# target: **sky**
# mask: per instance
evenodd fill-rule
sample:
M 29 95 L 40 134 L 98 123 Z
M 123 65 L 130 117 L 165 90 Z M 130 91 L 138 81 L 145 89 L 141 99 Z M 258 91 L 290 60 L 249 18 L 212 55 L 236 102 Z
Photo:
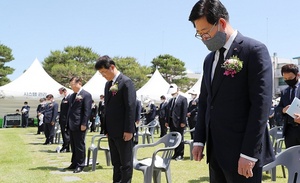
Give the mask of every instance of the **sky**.
M 0 0 L 0 43 L 11 48 L 15 59 L 5 65 L 15 68 L 15 72 L 7 77 L 12 80 L 20 76 L 31 64 L 36 58 L 41 62 L 54 51 L 58 50 L 62 51 L 67 46 L 79 46 L 88 47 L 98 54 L 103 55 L 126 57 L 135 57 L 140 64 L 150 66 L 153 59 L 161 54 L 169 54 L 184 62 L 186 69 L 194 72 L 201 73 L 204 58 L 209 52 L 203 43 L 194 37 L 195 30 L 192 24 L 188 19 L 191 9 L 197 1 L 193 0 L 111 0 L 107 1 L 101 0 L 51 0 L 46 1 L 30 0 Z M 222 2 L 228 10 L 230 18 L 230 24 L 242 34 L 263 42 L 268 47 L 271 57 L 276 52 L 278 57 L 290 59 L 300 56 L 300 40 L 299 36 L 300 20 L 300 0 L 273 1 L 269 0 L 223 0 Z

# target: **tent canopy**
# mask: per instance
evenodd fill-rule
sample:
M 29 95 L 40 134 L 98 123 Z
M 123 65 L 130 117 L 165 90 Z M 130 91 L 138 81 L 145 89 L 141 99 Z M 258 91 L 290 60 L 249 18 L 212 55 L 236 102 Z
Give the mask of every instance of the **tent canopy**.
M 63 86 L 57 82 L 51 77 L 49 76 L 40 63 L 37 58 L 36 58 L 28 69 L 23 74 L 13 81 L 5 85 L 0 87 L 0 98 L 3 99 L 11 99 L 15 98 L 24 99 L 37 99 L 46 97 L 47 94 L 52 94 L 56 99 L 56 97 L 60 97 L 58 90 L 59 88 Z M 70 90 L 68 89 L 68 91 L 72 91 Z
M 156 70 L 152 76 L 146 84 L 141 88 L 137 91 L 137 97 L 141 100 L 143 101 L 147 99 L 151 99 L 153 100 L 160 101 L 160 96 L 163 95 L 167 94 L 167 92 L 170 86 L 168 82 L 163 78 L 157 68 Z
M 105 95 L 104 94 L 104 91 L 105 85 L 107 81 L 97 70 L 96 72 L 93 76 L 82 88 L 89 92 L 94 100 L 98 100 L 99 99 L 101 94 Z
M 185 93 L 188 94 L 192 91 L 196 91 L 199 96 L 200 92 L 200 91 L 202 79 L 202 75 L 201 75 L 197 82 L 192 86 L 194 87 L 192 87 Z

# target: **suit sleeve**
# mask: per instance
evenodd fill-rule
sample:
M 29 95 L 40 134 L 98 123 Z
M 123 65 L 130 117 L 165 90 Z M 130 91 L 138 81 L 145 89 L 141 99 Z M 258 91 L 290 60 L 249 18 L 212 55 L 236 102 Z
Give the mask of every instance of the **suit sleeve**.
M 52 118 L 51 122 L 56 122 L 56 118 L 58 114 L 58 104 L 55 102 L 53 106 L 53 110 L 52 113 L 53 111 Z
M 262 44 L 256 44 L 251 48 L 249 53 L 248 72 L 248 80 L 249 98 L 251 105 L 249 109 L 249 113 L 248 118 L 246 129 L 243 140 L 241 151 L 242 154 L 252 157 L 257 158 L 258 159 L 263 147 L 264 138 L 266 138 L 265 133 L 269 111 L 271 106 L 272 96 L 272 66 L 271 59 L 268 52 L 267 48 Z
M 184 97 L 182 103 L 183 101 L 182 110 L 181 109 L 182 113 L 181 116 L 182 114 L 181 119 L 182 119 L 181 123 L 187 124 L 187 120 L 186 116 L 187 112 L 187 107 L 188 103 L 187 102 L 187 98 Z
M 124 86 L 124 91 L 123 96 L 125 107 L 125 119 L 124 128 L 124 132 L 134 133 L 135 131 L 135 119 L 136 101 L 136 93 L 135 88 L 132 81 L 129 79 L 125 81 Z
M 195 127 L 194 138 L 194 142 L 199 142 L 205 144 L 206 142 L 206 127 L 205 120 L 207 105 L 208 92 L 206 87 L 205 82 L 207 79 L 208 74 L 204 73 L 203 72 L 203 77 L 201 83 L 200 93 L 198 102 L 198 106 L 197 111 L 198 109 L 197 121 Z M 204 62 L 203 69 L 204 71 L 208 70 L 204 67 L 206 67 L 206 62 Z
M 90 93 L 85 92 L 85 96 L 83 98 L 83 105 L 81 111 L 82 109 L 82 116 L 81 120 L 80 125 L 87 126 L 88 126 L 88 122 L 90 118 L 91 114 L 92 98 Z

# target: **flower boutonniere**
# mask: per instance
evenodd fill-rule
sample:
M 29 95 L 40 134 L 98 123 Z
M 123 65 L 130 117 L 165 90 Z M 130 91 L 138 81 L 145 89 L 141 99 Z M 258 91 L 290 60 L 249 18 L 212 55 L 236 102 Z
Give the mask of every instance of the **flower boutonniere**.
M 231 75 L 231 77 L 234 77 L 234 75 L 241 71 L 243 67 L 243 61 L 242 61 L 236 56 L 234 56 L 229 59 L 225 60 L 225 61 L 222 65 L 221 67 L 225 69 L 224 75 L 228 76 Z
M 118 90 L 118 82 L 116 82 L 110 87 L 109 91 L 113 93 L 111 94 L 114 96 L 117 94 Z
M 77 95 L 75 99 L 77 101 L 79 101 L 83 99 L 84 98 L 80 95 Z

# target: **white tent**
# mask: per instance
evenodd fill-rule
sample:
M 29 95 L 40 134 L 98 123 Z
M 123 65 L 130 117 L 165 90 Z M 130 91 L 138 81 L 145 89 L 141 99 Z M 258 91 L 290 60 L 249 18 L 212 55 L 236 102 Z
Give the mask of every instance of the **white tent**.
M 93 76 L 83 87 L 83 89 L 84 89 L 90 93 L 91 93 L 93 99 L 95 100 L 99 100 L 101 94 L 105 95 L 104 94 L 105 83 L 108 81 L 97 71 L 96 72 Z
M 141 88 L 137 91 L 137 97 L 141 100 L 143 101 L 147 99 L 151 99 L 153 100 L 160 101 L 160 96 L 166 94 L 170 86 L 168 82 L 163 78 L 157 68 L 156 70 L 152 76 L 146 84 Z
M 194 87 L 192 87 L 185 93 L 188 94 L 192 91 L 193 91 L 193 90 L 197 92 L 198 96 L 200 93 L 200 91 L 202 79 L 202 75 L 201 75 L 197 82 L 192 86 Z
M 60 97 L 58 90 L 58 89 L 63 86 L 57 82 L 51 77 L 49 76 L 40 63 L 37 58 L 36 58 L 28 69 L 23 74 L 13 81 L 5 85 L 0 87 L 0 98 L 3 99 L 24 99 L 22 100 L 33 99 L 37 100 L 40 98 L 44 97 L 48 94 L 51 94 L 56 98 Z

